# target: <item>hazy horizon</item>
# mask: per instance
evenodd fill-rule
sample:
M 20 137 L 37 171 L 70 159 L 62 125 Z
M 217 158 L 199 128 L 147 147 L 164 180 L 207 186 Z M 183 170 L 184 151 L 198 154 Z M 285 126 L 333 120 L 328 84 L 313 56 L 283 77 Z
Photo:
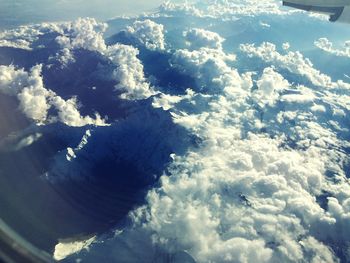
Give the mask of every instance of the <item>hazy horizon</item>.
M 80 0 L 60 0 L 56 1 L 52 0 L 0 0 L 0 29 L 10 28 L 25 24 L 47 22 L 71 20 L 81 17 L 93 17 L 103 21 L 107 20 L 116 16 L 125 15 L 135 15 L 144 12 L 151 11 L 158 7 L 164 0 L 135 1 L 121 0 L 90 0 L 86 1 Z

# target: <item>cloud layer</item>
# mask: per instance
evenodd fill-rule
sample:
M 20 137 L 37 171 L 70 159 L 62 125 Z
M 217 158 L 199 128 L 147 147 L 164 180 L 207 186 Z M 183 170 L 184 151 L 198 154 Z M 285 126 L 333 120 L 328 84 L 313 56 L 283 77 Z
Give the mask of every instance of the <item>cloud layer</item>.
M 93 180 L 105 176 L 119 191 L 128 189 L 128 194 L 146 192 L 145 200 L 137 207 L 129 206 L 128 225 L 120 225 L 111 236 L 100 236 L 88 243 L 89 249 L 67 258 L 67 262 L 80 258 L 87 262 L 116 260 L 114 251 L 118 251 L 118 260 L 125 262 L 145 261 L 202 262 L 336 262 L 349 260 L 350 224 L 349 144 L 350 84 L 323 72 L 306 53 L 294 47 L 289 38 L 279 44 L 265 41 L 265 35 L 280 35 L 278 24 L 295 12 L 280 8 L 276 1 L 234 0 L 175 4 L 167 1 L 160 7 L 157 13 L 124 20 L 130 23 L 117 36 L 114 45 L 108 45 L 103 36 L 107 25 L 88 18 L 58 25 L 49 31 L 55 33 L 54 41 L 58 46 L 47 65 L 39 64 L 27 70 L 11 65 L 0 66 L 0 92 L 18 99 L 19 107 L 28 118 L 41 125 L 60 122 L 70 126 L 85 127 L 80 143 L 72 143 L 54 156 L 47 178 L 53 182 Z M 96 75 L 107 79 L 116 102 L 126 109 L 123 117 L 108 124 L 99 116 L 84 116 L 79 106 L 79 97 L 64 97 L 45 86 L 45 67 L 54 67 L 55 60 L 68 68 L 81 59 L 80 50 L 94 55 L 98 62 Z M 8 46 L 33 50 L 42 29 L 33 33 L 19 33 L 23 39 L 16 38 L 16 30 L 2 38 L 12 42 Z M 347 49 L 337 50 L 327 38 L 319 38 L 314 44 L 322 50 L 337 56 L 347 56 Z M 73 243 L 69 246 L 57 245 L 55 255 L 61 259 L 84 248 L 85 243 Z M 44 136 L 39 127 L 34 137 L 24 137 L 23 145 L 35 144 L 38 136 Z M 324 20 L 311 20 L 318 27 L 322 27 Z M 254 35 L 261 27 L 265 30 L 259 35 Z

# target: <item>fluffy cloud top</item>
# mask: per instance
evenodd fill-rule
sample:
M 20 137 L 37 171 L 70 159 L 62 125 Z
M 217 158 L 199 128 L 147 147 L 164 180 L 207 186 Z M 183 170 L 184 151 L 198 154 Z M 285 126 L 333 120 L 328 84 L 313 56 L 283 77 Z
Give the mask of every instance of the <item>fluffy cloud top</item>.
M 58 117 L 57 115 L 58 120 L 64 123 L 69 126 L 82 127 L 80 126 L 91 125 L 104 126 L 105 122 L 97 112 L 94 119 L 89 116 L 82 117 L 78 109 L 77 102 L 76 98 L 72 98 L 67 100 L 65 100 L 58 96 L 52 96 L 49 100 L 49 104 L 56 108 L 58 111 Z
M 59 34 L 56 38 L 57 43 L 63 48 L 66 48 L 70 50 L 80 48 L 95 51 L 102 51 L 106 49 L 106 46 L 103 37 L 103 35 L 107 28 L 107 24 L 98 22 L 92 18 L 80 18 L 74 21 L 62 23 L 44 23 L 36 25 L 28 25 L 13 29 L 0 32 L 0 46 L 5 46 L 29 50 L 33 50 L 33 43 L 46 34 L 53 33 Z
M 321 38 L 314 42 L 316 47 L 328 53 L 338 56 L 346 57 L 350 57 L 350 41 L 346 41 L 344 44 L 344 47 L 341 49 L 337 49 L 333 47 L 333 43 L 326 38 Z
M 123 92 L 121 97 L 125 99 L 135 100 L 149 98 L 154 92 L 145 77 L 142 63 L 138 58 L 139 50 L 133 46 L 118 44 L 111 46 L 107 46 L 103 38 L 103 34 L 107 27 L 104 23 L 99 23 L 93 19 L 88 18 L 84 19 L 80 19 L 67 25 L 64 34 L 55 39 L 62 46 L 62 52 L 58 56 L 59 60 L 65 64 L 74 61 L 74 57 L 71 51 L 80 48 L 97 52 L 111 61 L 115 67 L 112 77 L 118 82 L 116 89 Z M 127 27 L 127 32 L 143 44 L 150 49 L 164 49 L 164 45 L 163 26 L 155 23 L 149 20 L 135 22 L 132 27 Z
M 38 65 L 33 67 L 30 72 L 27 72 L 22 69 L 17 69 L 12 65 L 10 66 L 0 66 L 0 91 L 8 95 L 17 96 L 20 108 L 27 117 L 38 123 L 42 124 L 58 120 L 70 126 L 82 126 L 90 124 L 95 125 L 105 125 L 104 120 L 96 113 L 96 120 L 88 116 L 86 117 L 81 116 L 78 110 L 75 99 L 71 99 L 66 101 L 57 95 L 52 91 L 45 88 L 41 74 L 42 70 L 42 65 Z M 48 112 L 51 107 L 54 107 L 58 112 L 58 116 L 48 116 Z
M 192 76 L 196 80 L 197 84 L 196 90 L 206 92 L 213 93 L 233 87 L 236 87 L 242 82 L 236 70 L 232 70 L 225 62 L 229 61 L 233 62 L 236 58 L 234 54 L 227 54 L 222 49 L 203 47 L 192 51 L 185 49 L 176 50 L 173 55 L 171 61 L 172 66 L 182 73 Z M 210 36 L 211 33 L 207 31 L 201 31 Z M 218 39 L 222 39 L 218 34 L 214 35 Z M 201 39 L 198 41 L 202 42 L 201 36 L 196 40 Z
M 116 44 L 116 45 L 108 47 L 107 54 L 108 57 L 116 67 L 113 73 L 113 77 L 119 82 L 116 86 L 116 89 L 123 91 L 121 97 L 125 99 L 144 99 L 150 97 L 154 92 L 147 81 L 144 75 L 143 66 L 141 62 L 137 57 L 139 53 L 138 49 L 134 48 L 135 47 L 120 44 Z
M 56 37 L 56 42 L 61 46 L 62 50 L 56 54 L 56 58 L 61 62 L 63 66 L 67 66 L 70 63 L 75 61 L 74 55 L 72 54 L 72 50 L 79 49 L 83 49 L 100 52 L 104 52 L 107 48 L 104 40 L 103 35 L 107 28 L 107 24 L 98 22 L 92 18 L 80 18 L 75 21 L 61 25 L 62 31 L 60 35 Z
M 28 75 L 27 84 L 22 85 L 22 89 L 17 96 L 20 102 L 20 107 L 25 114 L 30 118 L 38 122 L 45 122 L 50 106 L 47 102 L 47 98 L 51 96 L 51 92 L 47 90 L 44 86 L 41 76 L 42 65 L 39 65 L 32 68 L 30 74 Z
M 156 23 L 148 19 L 147 20 L 141 21 L 136 21 L 133 25 L 126 28 L 126 32 L 129 36 L 134 38 L 135 39 L 141 44 L 147 47 L 148 49 L 153 50 L 164 50 L 165 48 L 164 29 L 163 25 L 159 24 Z
M 262 77 L 257 81 L 257 88 L 258 88 L 254 94 L 253 95 L 254 98 L 261 107 L 265 106 L 266 104 L 271 105 L 275 103 L 279 96 L 279 92 L 289 88 L 291 86 L 290 85 L 287 80 L 286 80 L 278 73 L 273 70 L 273 68 L 266 68 L 263 73 Z
M 159 9 L 159 15 L 164 15 L 164 14 L 188 16 L 204 17 L 208 17 L 220 19 L 228 19 L 232 20 L 234 17 L 241 16 L 254 16 L 263 14 L 276 15 L 287 14 L 291 11 L 282 10 L 280 5 L 277 1 L 271 0 L 265 1 L 251 0 L 237 1 L 239 0 L 219 1 L 206 0 L 204 1 L 196 1 L 181 3 L 175 3 L 168 1 L 162 4 Z
M 6 94 L 13 95 L 17 94 L 22 88 L 24 84 L 25 86 L 29 77 L 27 72 L 22 69 L 17 70 L 14 65 L 6 66 L 0 65 L 0 91 Z
M 59 33 L 63 33 L 62 29 L 63 23 L 43 23 L 38 25 L 34 25 L 22 26 L 18 28 L 7 30 L 0 32 L 0 47 L 10 47 L 28 50 L 32 50 L 32 44 L 39 39 L 39 37 L 45 34 L 54 32 Z
M 197 49 L 203 47 L 211 48 L 215 49 L 222 49 L 222 44 L 224 40 L 220 35 L 214 32 L 209 31 L 202 29 L 194 28 L 184 33 L 187 41 L 188 41 L 192 48 Z
M 106 46 L 103 38 L 103 34 L 107 28 L 107 24 L 98 22 L 92 18 L 79 18 L 79 19 L 70 23 L 66 24 L 63 29 L 64 33 L 56 38 L 57 43 L 61 45 L 63 48 L 74 49 L 78 49 L 80 48 L 92 51 L 102 51 L 106 49 Z
M 282 54 L 277 51 L 275 45 L 271 43 L 265 42 L 261 46 L 257 47 L 251 44 L 242 44 L 240 48 L 245 53 L 250 57 L 257 57 L 268 63 L 270 63 L 277 67 L 281 68 L 286 69 L 292 73 L 300 75 L 306 77 L 313 85 L 325 88 L 334 89 L 338 88 L 342 89 L 345 87 L 350 87 L 350 84 L 345 83 L 342 81 L 332 82 L 331 78 L 325 74 L 314 68 L 312 62 L 308 59 L 303 56 L 299 51 L 294 52 L 288 50 L 286 54 Z

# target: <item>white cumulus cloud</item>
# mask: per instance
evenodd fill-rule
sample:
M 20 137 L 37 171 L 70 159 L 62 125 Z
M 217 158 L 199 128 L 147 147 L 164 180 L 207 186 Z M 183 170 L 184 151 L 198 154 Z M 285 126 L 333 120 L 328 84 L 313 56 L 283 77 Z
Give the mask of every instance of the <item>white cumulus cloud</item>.
M 116 67 L 113 72 L 113 77 L 119 82 L 116 86 L 116 89 L 123 91 L 121 97 L 125 99 L 144 99 L 149 97 L 154 94 L 154 92 L 147 80 L 144 74 L 143 66 L 141 62 L 137 57 L 139 53 L 138 49 L 127 45 L 118 44 L 108 47 L 106 54 L 108 58 L 112 61 Z
M 186 39 L 191 46 L 192 48 L 197 49 L 202 47 L 222 49 L 222 44 L 224 40 L 220 35 L 214 32 L 209 31 L 202 29 L 195 28 L 188 31 L 184 32 Z
M 102 51 L 106 49 L 105 42 L 103 38 L 103 34 L 107 28 L 107 24 L 98 22 L 92 18 L 80 18 L 75 21 L 65 24 L 65 27 L 63 29 L 63 34 L 62 34 L 56 38 L 57 43 L 63 48 L 74 49 L 78 49 L 80 48 L 92 51 Z
M 335 48 L 334 47 L 332 42 L 326 38 L 321 38 L 314 42 L 315 46 L 324 51 L 331 54 L 342 57 L 350 57 L 350 41 L 346 41 L 344 44 L 343 48 L 339 49 Z
M 42 65 L 33 66 L 30 72 L 27 72 L 22 69 L 17 69 L 12 65 L 10 66 L 0 66 L 0 91 L 6 94 L 17 97 L 19 101 L 19 107 L 28 118 L 38 123 L 42 124 L 54 121 L 59 121 L 71 126 L 98 125 L 105 125 L 104 121 L 97 113 L 94 119 L 88 116 L 84 117 L 79 113 L 76 101 L 74 98 L 66 101 L 52 91 L 45 87 L 42 76 Z M 58 116 L 48 116 L 48 112 L 51 107 L 54 107 L 58 112 Z
M 291 86 L 290 85 L 287 80 L 283 78 L 283 76 L 273 70 L 273 68 L 266 68 L 263 73 L 262 77 L 257 81 L 257 87 L 258 89 L 254 92 L 253 96 L 257 103 L 262 107 L 267 104 L 269 105 L 273 105 L 279 97 L 280 96 L 279 92 L 289 88 Z
M 5 30 L 0 33 L 0 47 L 9 47 L 27 50 L 33 50 L 32 44 L 39 39 L 39 37 L 47 33 L 53 33 L 51 32 L 62 33 L 62 27 L 65 23 L 43 23 L 36 25 L 26 25 L 13 29 Z
M 138 21 L 134 22 L 132 26 L 128 26 L 126 29 L 126 33 L 130 36 L 134 38 L 141 44 L 147 47 L 148 49 L 153 50 L 164 50 L 165 48 L 164 29 L 163 25 L 159 24 L 156 23 L 148 19 L 147 19 L 143 21 Z
M 240 48 L 245 53 L 250 57 L 255 57 L 259 58 L 268 63 L 280 68 L 286 69 L 292 73 L 300 75 L 307 78 L 312 84 L 324 88 L 335 89 L 339 88 L 350 87 L 350 84 L 345 83 L 342 81 L 333 82 L 331 78 L 325 74 L 321 73 L 319 70 L 315 69 L 312 63 L 309 59 L 304 57 L 299 51 L 294 52 L 288 50 L 286 54 L 279 53 L 276 49 L 276 45 L 266 42 L 258 46 L 253 45 L 255 44 L 242 44 Z

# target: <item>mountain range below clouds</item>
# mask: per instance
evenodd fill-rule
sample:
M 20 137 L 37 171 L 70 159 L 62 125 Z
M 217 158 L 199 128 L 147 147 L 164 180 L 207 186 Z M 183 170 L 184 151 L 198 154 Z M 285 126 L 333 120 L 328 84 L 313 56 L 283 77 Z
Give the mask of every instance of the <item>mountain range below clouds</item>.
M 197 1 L 153 3 L 123 5 L 122 9 L 106 9 L 103 4 L 113 6 L 108 2 L 59 1 L 52 5 L 33 1 L 31 10 L 21 1 L 0 3 L 20 17 L 22 11 L 30 13 L 21 20 L 0 22 L 4 29 L 0 33 L 0 122 L 0 216 L 32 243 L 62 262 L 334 262 L 350 262 L 350 194 L 349 170 L 350 136 L 349 28 L 345 25 L 329 23 L 322 15 L 311 15 L 281 7 L 279 1 L 234 0 L 216 1 Z M 160 6 L 151 12 L 126 17 L 129 8 L 138 13 L 156 5 Z M 46 15 L 36 20 L 29 18 L 35 11 Z M 56 16 L 46 19 L 55 6 L 59 7 Z M 10 199 L 11 189 L 16 189 L 16 196 Z M 68 20 L 54 23 L 50 20 Z

